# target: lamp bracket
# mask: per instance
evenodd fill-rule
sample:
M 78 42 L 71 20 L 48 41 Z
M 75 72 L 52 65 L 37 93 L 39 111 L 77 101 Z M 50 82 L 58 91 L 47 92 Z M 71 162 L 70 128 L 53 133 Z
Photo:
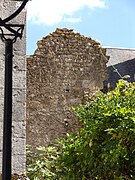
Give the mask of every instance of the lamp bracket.
M 10 39 L 14 42 L 16 42 L 17 38 L 19 37 L 21 39 L 23 34 L 24 26 L 24 24 L 9 24 L 8 22 L 15 18 L 18 14 L 22 11 L 26 4 L 29 0 L 23 0 L 23 1 L 20 7 L 12 14 L 8 17 L 2 20 L 0 17 L 0 32 L 1 30 L 0 36 L 3 41 L 8 40 L 6 39 Z M 5 33 L 5 30 L 4 32 L 3 27 L 7 30 L 8 30 L 9 33 Z

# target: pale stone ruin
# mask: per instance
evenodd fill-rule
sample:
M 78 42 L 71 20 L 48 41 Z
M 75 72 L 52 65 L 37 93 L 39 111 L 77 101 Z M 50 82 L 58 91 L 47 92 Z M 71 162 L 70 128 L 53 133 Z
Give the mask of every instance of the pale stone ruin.
M 37 49 L 33 55 L 27 58 L 27 143 L 34 146 L 41 145 L 46 145 L 53 141 L 57 137 L 61 137 L 65 136 L 68 132 L 74 132 L 78 127 L 78 121 L 71 109 L 72 107 L 85 102 L 89 98 L 87 97 L 92 97 L 97 89 L 102 88 L 103 82 L 107 78 L 106 69 L 106 64 L 108 60 L 108 56 L 106 56 L 106 49 L 101 48 L 100 44 L 96 41 L 91 39 L 90 37 L 86 37 L 78 33 L 76 33 L 71 29 L 61 29 L 57 28 L 56 31 L 43 38 L 42 40 L 38 41 L 37 45 L 38 45 Z
M 13 74 L 13 124 L 12 128 L 13 126 L 12 132 L 13 130 L 12 139 L 13 144 L 12 151 L 12 173 L 21 174 L 25 173 L 26 167 L 26 150 L 25 152 L 26 144 L 26 126 L 25 128 L 26 122 L 26 65 L 25 61 L 26 53 L 26 34 L 24 31 L 24 36 L 20 41 L 19 38 L 15 44 L 14 43 Z M 1 71 L 0 78 L 0 174 L 2 171 L 2 156 L 3 126 L 3 114 L 4 92 L 4 67 L 5 59 L 4 55 L 5 51 L 5 44 L 0 39 L 0 73 Z M 17 7 L 19 2 L 17 2 L 9 0 L 0 0 L 0 15 L 2 19 L 7 17 L 16 10 L 16 5 Z M 26 20 L 25 15 L 26 17 L 26 13 L 24 10 L 18 17 L 14 19 L 14 23 L 24 23 L 25 25 Z
M 114 71 L 117 69 L 123 78 L 124 75 L 130 75 L 130 79 L 126 79 L 131 82 L 135 81 L 135 49 L 109 48 L 102 48 L 98 42 L 73 31 L 72 29 L 61 29 L 57 28 L 55 32 L 51 33 L 47 36 L 37 42 L 37 48 L 34 54 L 27 58 L 27 122 L 26 130 L 27 132 L 27 143 L 33 146 L 46 145 L 52 142 L 55 138 L 64 136 L 70 132 L 74 132 L 78 127 L 78 121 L 71 109 L 73 106 L 77 106 L 79 104 L 85 103 L 88 98 L 93 96 L 97 89 L 104 89 L 103 82 L 104 80 L 104 87 L 109 85 L 112 90 L 114 88 L 117 82 L 121 77 Z

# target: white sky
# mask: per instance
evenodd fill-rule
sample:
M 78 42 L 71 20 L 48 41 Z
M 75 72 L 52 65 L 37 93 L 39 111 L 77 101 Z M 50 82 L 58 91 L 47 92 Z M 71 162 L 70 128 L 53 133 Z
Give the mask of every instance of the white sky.
M 85 7 L 92 9 L 95 8 L 103 8 L 105 7 L 105 3 L 104 0 L 33 0 L 28 3 L 28 9 L 27 13 L 28 21 L 30 21 L 34 23 L 41 24 L 50 25 L 54 25 L 55 23 L 64 22 L 81 22 L 81 17 L 75 17 L 74 14 L 76 12 L 82 8 Z M 64 17 L 66 14 L 66 18 Z

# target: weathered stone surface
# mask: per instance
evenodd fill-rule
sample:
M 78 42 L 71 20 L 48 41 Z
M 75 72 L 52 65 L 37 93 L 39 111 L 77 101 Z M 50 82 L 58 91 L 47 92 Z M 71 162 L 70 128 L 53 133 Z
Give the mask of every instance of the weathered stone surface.
M 26 97 L 25 99 L 26 91 L 26 63 L 25 59 L 26 55 L 26 34 L 24 30 L 24 34 L 22 40 L 18 39 L 14 45 L 14 49 L 13 68 L 13 117 L 12 142 L 13 142 L 12 147 L 12 173 L 14 173 L 21 174 L 25 172 L 26 164 L 25 165 L 26 159 L 26 151 L 25 153 L 26 142 L 25 144 L 26 138 L 25 128 L 26 120 Z M 4 58 L 5 51 L 5 47 L 4 42 L 0 41 L 0 73 L 1 71 L 0 78 L 0 174 L 2 171 L 2 150 L 3 128 L 3 115 L 4 95 L 4 77 L 5 57 Z M 0 0 L 0 15 L 2 19 L 7 17 L 13 13 L 16 9 L 19 4 L 18 5 L 19 2 L 8 0 Z M 11 22 L 16 23 L 24 23 L 27 21 L 25 20 L 26 12 L 24 11 Z
M 65 136 L 69 132 L 74 132 L 78 127 L 78 121 L 71 109 L 72 107 L 77 105 L 81 103 L 85 103 L 88 98 L 92 96 L 98 88 L 102 88 L 102 83 L 106 78 L 106 64 L 107 62 L 105 57 L 107 57 L 105 49 L 101 48 L 98 42 L 73 31 L 68 29 L 56 29 L 56 31 L 43 38 L 43 39 L 37 42 L 38 47 L 33 55 L 27 58 L 27 144 L 35 145 L 46 145 L 57 137 Z

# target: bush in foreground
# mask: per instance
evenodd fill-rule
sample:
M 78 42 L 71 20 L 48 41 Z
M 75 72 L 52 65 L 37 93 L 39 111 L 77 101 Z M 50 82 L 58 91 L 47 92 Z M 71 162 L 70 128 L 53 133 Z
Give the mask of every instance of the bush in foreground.
M 66 139 L 65 137 L 58 140 L 60 146 L 59 153 L 55 147 L 55 154 L 52 161 L 49 156 L 49 166 L 47 167 L 50 172 L 50 176 L 42 179 L 75 180 L 93 180 L 97 179 L 102 180 L 118 180 L 135 179 L 135 83 L 129 83 L 125 81 L 121 80 L 117 85 L 114 91 L 103 94 L 101 91 L 94 100 L 90 102 L 85 105 L 80 105 L 79 107 L 73 108 L 79 119 L 82 122 L 83 126 L 78 133 L 74 134 L 67 135 Z M 40 164 L 45 163 L 45 159 L 44 158 Z

